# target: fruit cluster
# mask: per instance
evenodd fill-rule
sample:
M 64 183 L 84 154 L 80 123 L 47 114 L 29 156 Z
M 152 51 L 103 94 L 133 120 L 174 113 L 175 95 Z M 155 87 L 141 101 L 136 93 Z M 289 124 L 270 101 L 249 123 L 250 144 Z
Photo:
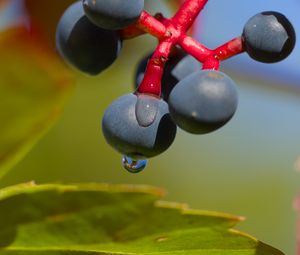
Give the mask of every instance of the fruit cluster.
M 185 0 L 177 12 L 172 18 L 168 19 L 159 13 L 152 16 L 144 10 L 144 0 L 84 0 L 76 2 L 65 11 L 58 25 L 56 39 L 58 51 L 66 61 L 74 67 L 88 74 L 95 75 L 107 68 L 115 61 L 122 47 L 123 40 L 129 39 L 143 34 L 148 33 L 158 38 L 158 45 L 154 52 L 142 59 L 137 70 L 135 92 L 122 96 L 111 104 L 105 112 L 102 122 L 103 133 L 108 143 L 123 155 L 123 165 L 129 172 L 139 172 L 145 167 L 146 159 L 157 155 L 163 152 L 171 145 L 175 138 L 177 126 L 188 132 L 195 134 L 203 134 L 211 132 L 225 125 L 232 117 L 237 109 L 238 97 L 235 84 L 230 77 L 219 71 L 220 62 L 242 52 L 247 52 L 251 58 L 261 62 L 272 63 L 280 61 L 287 57 L 293 49 L 295 44 L 295 33 L 291 24 L 285 16 L 277 12 L 262 12 L 249 19 L 244 28 L 242 35 L 213 50 L 209 49 L 189 36 L 187 32 L 208 0 Z

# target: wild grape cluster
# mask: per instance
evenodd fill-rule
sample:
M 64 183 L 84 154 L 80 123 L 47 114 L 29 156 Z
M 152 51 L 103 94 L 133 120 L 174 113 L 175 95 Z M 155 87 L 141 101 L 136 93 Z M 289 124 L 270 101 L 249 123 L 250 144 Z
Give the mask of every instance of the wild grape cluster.
M 238 103 L 238 96 L 235 84 L 231 78 L 219 70 L 220 62 L 242 52 L 247 52 L 251 58 L 261 62 L 272 63 L 280 61 L 287 57 L 293 49 L 295 44 L 295 32 L 289 20 L 283 15 L 277 12 L 263 12 L 255 15 L 247 22 L 241 35 L 213 50 L 207 48 L 186 34 L 193 24 L 197 16 L 204 7 L 208 0 L 186 0 L 172 18 L 167 19 L 161 13 L 152 16 L 144 10 L 144 0 L 84 0 L 76 2 L 69 7 L 62 16 L 57 28 L 56 41 L 58 51 L 67 63 L 85 73 L 96 75 L 106 69 L 116 60 L 122 47 L 123 40 L 132 38 L 147 33 L 159 38 L 158 46 L 152 53 L 141 59 L 136 72 L 135 87 L 135 92 L 122 96 L 110 105 L 103 116 L 102 128 L 105 139 L 113 148 L 123 154 L 123 165 L 128 171 L 136 173 L 142 170 L 146 164 L 146 159 L 156 156 L 168 149 L 175 139 L 177 126 L 186 131 L 193 134 L 205 134 L 216 130 L 223 126 L 234 116 Z

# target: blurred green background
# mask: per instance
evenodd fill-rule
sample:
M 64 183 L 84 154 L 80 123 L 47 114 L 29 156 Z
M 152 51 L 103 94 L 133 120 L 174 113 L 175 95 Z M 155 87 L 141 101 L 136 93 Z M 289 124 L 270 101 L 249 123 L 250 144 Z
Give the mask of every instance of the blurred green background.
M 237 227 L 246 231 L 265 242 L 282 250 L 287 254 L 295 254 L 296 230 L 296 214 L 293 208 L 293 201 L 298 191 L 298 175 L 294 170 L 294 164 L 300 154 L 300 90 L 284 88 L 255 78 L 247 79 L 238 73 L 228 71 L 228 74 L 237 82 L 240 96 L 238 111 L 230 123 L 218 131 L 208 135 L 199 136 L 191 135 L 179 130 L 174 144 L 167 152 L 160 156 L 150 160 L 148 167 L 141 174 L 133 175 L 128 173 L 121 167 L 121 156 L 106 144 L 101 132 L 101 118 L 107 106 L 116 98 L 132 91 L 134 73 L 138 60 L 154 47 L 155 41 L 148 36 L 124 44 L 124 48 L 119 59 L 109 70 L 97 77 L 89 77 L 76 73 L 76 88 L 67 104 L 60 120 L 18 165 L 0 181 L 1 187 L 21 182 L 34 180 L 38 183 L 53 182 L 95 182 L 147 184 L 164 187 L 168 192 L 166 199 L 187 203 L 196 208 L 222 211 L 244 216 L 248 219 Z

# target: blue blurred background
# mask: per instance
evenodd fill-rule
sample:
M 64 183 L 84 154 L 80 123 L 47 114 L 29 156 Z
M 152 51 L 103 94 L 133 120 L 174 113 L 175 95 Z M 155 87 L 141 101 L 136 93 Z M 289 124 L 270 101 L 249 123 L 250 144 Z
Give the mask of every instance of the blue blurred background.
M 199 136 L 191 135 L 179 130 L 175 143 L 166 153 L 150 161 L 149 165 L 143 173 L 136 175 L 129 174 L 121 167 L 121 157 L 106 144 L 101 133 L 100 123 L 103 113 L 112 100 L 132 90 L 134 70 L 139 59 L 155 47 L 155 40 L 148 35 L 125 43 L 120 57 L 114 65 L 98 77 L 87 77 L 81 74 L 76 74 L 77 85 L 74 94 L 69 101 L 59 122 L 39 143 L 0 183 L 3 186 L 35 179 L 38 183 L 47 182 L 98 182 L 121 183 L 141 183 L 164 187 L 168 192 L 166 199 L 189 203 L 191 207 L 229 212 L 247 217 L 246 221 L 237 227 L 246 231 L 262 240 L 282 250 L 287 254 L 295 254 L 296 230 L 296 214 L 292 205 L 299 188 L 298 175 L 294 170 L 294 164 L 300 154 L 300 49 L 298 42 L 292 56 L 280 63 L 267 65 L 253 61 L 245 54 L 222 63 L 221 70 L 230 75 L 237 83 L 240 97 L 238 110 L 232 121 L 222 129 L 209 135 Z M 262 1 L 220 0 L 210 0 L 199 19 L 196 38 L 209 47 L 213 48 L 241 34 L 245 22 L 252 16 L 261 11 L 274 10 L 284 13 L 295 26 L 296 33 L 300 35 L 300 2 L 295 0 L 266 0 Z M 148 9 L 154 14 L 166 1 L 148 3 Z

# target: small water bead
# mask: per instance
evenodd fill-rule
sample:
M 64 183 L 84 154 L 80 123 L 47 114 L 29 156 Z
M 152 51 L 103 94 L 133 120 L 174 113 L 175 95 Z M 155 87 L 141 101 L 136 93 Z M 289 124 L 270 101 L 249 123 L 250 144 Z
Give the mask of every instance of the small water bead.
M 155 120 L 157 115 L 159 104 L 159 99 L 154 96 L 143 94 L 138 94 L 138 98 L 136 103 L 135 110 L 136 118 L 140 126 L 147 127 L 151 125 Z
M 125 155 L 123 155 L 122 160 L 123 167 L 129 172 L 132 173 L 138 173 L 142 171 L 146 166 L 148 161 L 145 159 L 136 160 L 129 157 Z

